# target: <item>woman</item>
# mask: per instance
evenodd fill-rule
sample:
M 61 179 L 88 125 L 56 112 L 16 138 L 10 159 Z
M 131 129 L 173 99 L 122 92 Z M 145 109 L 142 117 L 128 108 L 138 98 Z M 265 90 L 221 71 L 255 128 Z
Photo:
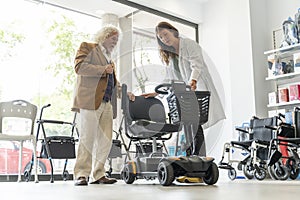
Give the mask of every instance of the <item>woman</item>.
M 179 35 L 179 31 L 169 23 L 165 22 L 161 22 L 155 27 L 157 41 L 159 46 L 160 54 L 163 63 L 167 65 L 167 79 L 171 80 L 172 79 L 185 81 L 186 83 L 190 85 L 192 90 L 206 90 L 211 92 L 210 102 L 209 119 L 207 123 L 203 125 L 206 129 L 226 117 L 218 94 L 213 82 L 207 66 L 202 55 L 202 50 L 199 44 L 188 38 L 184 38 Z M 204 137 L 202 125 L 198 125 L 198 130 L 193 142 L 193 155 L 200 155 L 200 151 L 201 147 L 204 142 Z M 156 95 L 152 93 L 153 94 L 144 94 L 145 97 Z M 205 151 L 201 153 L 202 157 L 206 155 Z
M 79 112 L 79 129 L 80 137 L 76 162 L 74 168 L 75 185 L 88 185 L 88 178 L 90 178 L 91 184 L 112 184 L 116 182 L 116 179 L 109 178 L 105 177 L 105 170 L 104 165 L 109 154 L 112 143 L 112 128 L 113 118 L 116 116 L 113 107 L 116 101 L 116 95 L 113 94 L 118 82 L 116 78 L 115 67 L 111 57 L 112 52 L 118 43 L 120 33 L 119 29 L 109 24 L 101 29 L 96 36 L 95 43 L 91 43 L 83 42 L 77 52 L 75 59 L 75 71 L 77 75 L 77 85 L 74 97 L 73 110 Z
M 199 44 L 188 38 L 179 37 L 179 31 L 172 25 L 166 22 L 160 22 L 155 29 L 161 57 L 163 63 L 167 65 L 167 78 L 170 79 L 181 80 L 190 85 L 192 90 L 206 90 L 211 92 L 208 123 L 204 124 L 204 128 L 210 127 L 219 121 L 226 118 L 219 96 L 215 87 L 207 66 L 202 55 L 202 50 Z M 199 123 L 198 129 L 190 148 L 186 149 L 188 154 L 205 156 L 206 155 L 204 135 L 202 126 Z M 203 182 L 200 178 L 184 177 L 178 177 L 177 181 L 182 182 Z

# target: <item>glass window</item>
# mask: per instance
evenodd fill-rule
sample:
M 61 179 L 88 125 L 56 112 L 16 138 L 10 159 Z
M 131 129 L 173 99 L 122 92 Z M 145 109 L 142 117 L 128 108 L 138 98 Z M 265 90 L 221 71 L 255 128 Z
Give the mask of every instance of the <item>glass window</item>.
M 81 42 L 85 40 L 90 40 L 103 23 L 101 19 L 34 1 L 11 0 L 0 6 L 0 101 L 19 99 L 24 99 L 37 105 L 39 109 L 48 104 L 52 105 L 43 111 L 43 118 L 72 122 L 74 115 L 71 111 L 74 83 L 76 79 L 74 71 L 74 57 Z M 133 91 L 139 94 L 143 92 L 153 92 L 156 85 L 162 82 L 165 75 L 165 69 L 160 60 L 154 28 L 161 21 L 168 21 L 178 28 L 183 36 L 195 38 L 195 28 L 143 11 L 133 12 L 128 18 L 132 18 L 133 44 L 132 75 Z M 17 172 L 18 143 L 9 142 L 1 143 L 0 154 L 0 174 L 12 174 Z M 72 135 L 70 126 L 45 125 L 46 136 L 57 135 Z M 21 128 L 26 130 L 26 122 L 13 121 L 5 122 L 7 131 L 21 132 Z M 42 173 L 50 173 L 50 166 L 47 159 L 40 159 L 39 168 Z M 23 160 L 22 167 L 24 171 L 31 160 L 31 149 L 26 147 L 23 153 L 27 157 Z M 55 172 L 62 172 L 64 161 L 57 159 L 54 163 Z M 74 159 L 68 163 L 68 171 L 72 173 Z M 38 109 L 37 119 L 40 114 Z
M 81 41 L 91 39 L 93 35 L 99 28 L 99 24 L 101 25 L 101 19 L 92 17 L 44 4 L 33 3 L 29 1 L 19 0 L 11 0 L 0 6 L 0 66 L 1 70 L 0 77 L 0 101 L 6 101 L 16 99 L 23 99 L 35 104 L 40 108 L 47 104 L 51 104 L 51 107 L 44 109 L 43 118 L 72 122 L 74 113 L 71 112 L 73 89 L 75 80 L 74 65 L 74 55 Z M 13 174 L 17 172 L 18 160 L 18 143 L 8 142 L 10 148 L 2 145 L 0 151 L 0 174 Z M 11 119 L 4 122 L 4 129 L 10 133 L 19 133 L 27 130 L 26 123 Z M 67 135 L 71 136 L 71 128 L 64 126 L 45 125 L 45 129 L 47 136 L 55 135 Z M 25 143 L 23 154 L 24 157 L 22 165 L 23 171 L 27 167 L 31 160 L 31 149 Z M 49 173 L 50 171 L 49 161 L 46 159 L 39 159 L 40 172 Z M 64 161 L 55 160 L 54 165 L 57 172 L 61 173 L 63 167 Z M 73 170 L 72 160 L 68 166 L 69 172 Z
M 166 21 L 170 23 L 176 27 L 179 31 L 181 36 L 196 39 L 196 34 L 195 28 L 158 16 L 154 14 L 143 11 L 139 11 L 131 15 L 133 25 L 133 75 L 132 73 L 133 81 L 133 91 L 137 94 L 145 93 L 149 92 L 153 92 L 155 87 L 163 81 L 166 73 L 165 68 L 161 61 L 159 54 L 156 38 L 155 32 L 155 28 L 158 23 L 162 21 Z

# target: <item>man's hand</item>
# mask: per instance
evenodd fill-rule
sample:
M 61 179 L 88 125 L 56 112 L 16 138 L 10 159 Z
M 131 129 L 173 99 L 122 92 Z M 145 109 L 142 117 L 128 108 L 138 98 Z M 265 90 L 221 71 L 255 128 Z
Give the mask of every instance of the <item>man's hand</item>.
M 193 91 L 195 91 L 197 87 L 197 81 L 196 80 L 192 80 L 190 83 L 191 89 Z
M 155 91 L 154 93 L 146 93 L 139 96 L 144 96 L 145 98 L 154 97 L 158 95 Z
M 114 64 L 112 63 L 110 64 L 108 64 L 105 69 L 106 73 L 108 74 L 112 74 L 114 70 Z

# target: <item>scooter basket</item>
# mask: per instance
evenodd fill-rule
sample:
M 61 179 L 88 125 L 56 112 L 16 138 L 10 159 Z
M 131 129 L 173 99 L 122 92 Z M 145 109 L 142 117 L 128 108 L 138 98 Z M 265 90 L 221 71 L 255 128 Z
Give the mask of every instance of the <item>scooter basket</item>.
M 75 153 L 75 141 L 74 137 L 62 136 L 52 136 L 50 137 L 46 137 L 46 140 L 43 139 L 42 142 L 42 149 L 40 155 L 41 158 L 47 158 L 51 157 L 53 159 L 61 159 L 76 158 Z M 48 149 L 50 152 L 47 151 L 47 146 L 50 148 Z
M 198 102 L 199 110 L 199 115 L 198 113 L 199 119 L 199 124 L 201 125 L 205 124 L 208 120 L 209 114 L 209 110 L 210 92 L 208 91 L 195 91 L 195 94 Z M 175 94 L 171 94 L 171 95 L 167 97 L 168 104 L 170 112 L 169 116 L 170 116 L 172 122 L 176 124 L 176 123 L 180 123 L 181 119 L 181 115 L 180 106 L 176 97 Z
M 209 114 L 209 108 L 210 92 L 208 91 L 195 91 L 196 96 L 198 101 L 199 109 L 199 124 L 201 125 L 205 124 L 208 120 Z

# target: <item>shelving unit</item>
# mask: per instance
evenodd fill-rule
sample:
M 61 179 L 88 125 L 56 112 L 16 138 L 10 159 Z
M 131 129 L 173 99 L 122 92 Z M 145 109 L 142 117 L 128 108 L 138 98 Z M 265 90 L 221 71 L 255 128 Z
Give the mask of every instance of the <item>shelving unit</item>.
M 266 78 L 267 81 L 273 81 L 275 85 L 275 91 L 277 92 L 278 88 L 283 88 L 281 87 L 296 84 L 300 84 L 300 72 L 298 71 L 296 72 L 279 75 L 267 77 Z M 300 44 L 296 44 L 296 45 L 289 46 L 276 49 L 267 51 L 264 52 L 265 55 L 275 55 L 276 58 L 282 59 L 293 56 L 296 53 L 300 52 Z M 300 100 L 293 100 L 293 101 L 277 103 L 275 104 L 268 104 L 267 106 L 268 108 L 272 108 L 276 110 L 279 109 L 290 108 L 294 106 L 300 106 Z

